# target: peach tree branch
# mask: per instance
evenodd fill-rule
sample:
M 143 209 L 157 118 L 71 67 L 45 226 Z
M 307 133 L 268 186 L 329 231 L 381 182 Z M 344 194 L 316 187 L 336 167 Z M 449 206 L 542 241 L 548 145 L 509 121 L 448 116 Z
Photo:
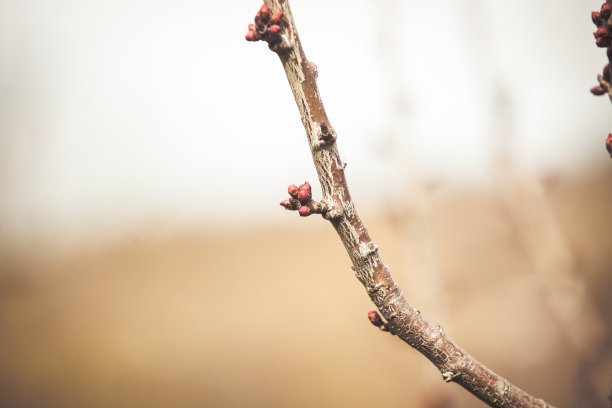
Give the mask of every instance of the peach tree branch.
M 595 38 L 598 47 L 607 49 L 608 63 L 604 66 L 602 74 L 597 76 L 599 85 L 591 88 L 591 93 L 598 96 L 607 94 L 612 102 L 612 89 L 610 83 L 610 62 L 612 62 L 612 0 L 607 0 L 601 7 L 599 12 L 595 11 L 590 14 L 593 22 L 597 28 L 593 34 Z M 612 158 L 612 132 L 606 137 L 606 149 Z
M 298 210 L 303 217 L 317 212 L 332 223 L 345 247 L 352 262 L 356 277 L 363 285 L 387 323 L 375 312 L 369 312 L 369 319 L 376 326 L 397 336 L 428 358 L 440 371 L 444 381 L 457 383 L 486 403 L 494 407 L 552 407 L 544 401 L 533 397 L 492 371 L 469 355 L 449 338 L 440 327 L 429 322 L 406 298 L 393 280 L 387 267 L 379 256 L 378 249 L 358 215 L 350 195 L 344 171 L 345 166 L 338 153 L 335 133 L 325 111 L 316 82 L 317 67 L 307 60 L 299 39 L 294 20 L 287 0 L 267 0 L 256 15 L 254 24 L 250 24 L 245 38 L 250 41 L 264 41 L 279 56 L 298 107 L 322 190 L 322 199 L 318 202 L 313 201 L 310 185 L 305 183 L 299 187 L 293 185 L 288 188 L 289 198 L 280 204 L 290 210 Z

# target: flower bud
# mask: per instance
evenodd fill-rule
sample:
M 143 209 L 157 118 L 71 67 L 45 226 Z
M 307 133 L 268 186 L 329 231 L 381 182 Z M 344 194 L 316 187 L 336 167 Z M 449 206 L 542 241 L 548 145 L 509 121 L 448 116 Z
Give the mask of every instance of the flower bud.
M 255 31 L 250 31 L 245 35 L 245 39 L 248 41 L 258 41 L 259 39 Z
M 592 20 L 595 25 L 599 27 L 601 24 L 600 13 L 595 11 L 594 10 L 591 14 Z
M 310 190 L 300 189 L 298 193 L 298 198 L 299 200 L 302 205 L 306 205 L 310 200 L 311 202 L 311 192 Z
M 277 24 L 281 22 L 283 16 L 283 12 L 278 12 L 271 15 L 270 22 L 274 24 Z
M 600 17 L 605 20 L 608 20 L 612 14 L 612 6 L 608 3 L 604 3 L 601 8 L 600 13 Z
M 590 90 L 592 94 L 598 96 L 603 95 L 607 92 L 606 91 L 603 87 L 599 86 L 596 86 L 592 88 Z
M 299 186 L 299 190 L 307 190 L 309 192 L 311 191 L 311 187 L 309 183 L 306 180 L 303 184 Z
M 300 185 L 298 194 L 298 198 L 303 205 L 304 205 L 310 201 L 312 197 L 311 186 L 306 180 L 304 184 Z
M 384 323 L 381 318 L 377 311 L 371 311 L 369 312 L 368 313 L 368 318 L 373 325 L 379 327 L 381 327 Z
M 298 212 L 299 210 L 299 215 L 305 217 L 311 215 L 311 209 L 307 206 L 300 206 Z
M 612 133 L 610 133 L 607 138 L 606 141 L 606 148 L 609 154 L 612 159 Z
M 257 14 L 263 21 L 267 21 L 269 18 L 270 11 L 267 5 L 264 3 L 259 10 Z
M 298 198 L 298 187 L 294 185 L 290 185 L 288 188 L 288 192 L 292 198 Z
M 610 44 L 610 38 L 606 37 L 597 37 L 596 40 L 596 45 L 599 47 L 604 48 L 609 46 Z
M 596 38 L 600 38 L 607 37 L 608 35 L 608 31 L 606 27 L 601 27 L 597 29 L 593 34 L 595 37 Z
M 279 25 L 274 24 L 270 26 L 269 29 L 272 34 L 275 34 L 281 31 L 281 26 Z
M 279 204 L 285 208 L 285 209 L 290 210 L 294 210 L 298 209 L 299 205 L 298 201 L 296 199 L 292 198 L 280 202 L 282 203 Z

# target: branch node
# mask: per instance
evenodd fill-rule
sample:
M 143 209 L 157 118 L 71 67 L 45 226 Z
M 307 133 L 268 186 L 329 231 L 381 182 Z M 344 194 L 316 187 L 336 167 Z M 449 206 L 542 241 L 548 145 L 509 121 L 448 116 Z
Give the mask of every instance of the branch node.
M 314 214 L 322 214 L 325 218 L 328 213 L 328 205 L 324 202 L 317 202 L 312 199 L 312 189 L 309 183 L 307 181 L 298 187 L 292 184 L 288 187 L 288 191 L 290 198 L 285 200 L 280 203 L 285 209 L 294 211 L 297 210 L 300 216 L 305 217 Z
M 330 146 L 335 142 L 337 138 L 336 133 L 326 122 L 321 122 L 320 125 L 315 123 L 315 125 L 318 129 L 317 130 L 317 137 L 318 139 L 314 146 L 316 150 Z
M 336 205 L 331 199 L 327 199 L 325 203 L 321 203 L 326 205 L 326 210 L 324 214 L 323 212 L 323 217 L 327 220 L 331 221 L 335 221 L 341 219 L 344 215 L 344 211 L 342 207 Z
M 447 371 L 443 373 L 442 374 L 443 380 L 448 383 L 452 381 L 461 374 L 457 373 L 459 372 Z
M 315 63 L 311 61 L 309 61 L 307 65 L 308 69 L 310 70 L 316 80 L 318 77 L 318 69 Z
M 378 247 L 377 244 L 372 241 L 368 241 L 370 242 L 364 242 L 360 243 L 359 247 L 359 251 L 361 255 L 361 256 L 365 257 L 374 254 L 378 251 Z
M 380 282 L 379 282 L 374 285 L 369 287 L 368 289 L 368 293 L 372 295 L 379 291 L 381 288 L 385 287 L 384 283 Z

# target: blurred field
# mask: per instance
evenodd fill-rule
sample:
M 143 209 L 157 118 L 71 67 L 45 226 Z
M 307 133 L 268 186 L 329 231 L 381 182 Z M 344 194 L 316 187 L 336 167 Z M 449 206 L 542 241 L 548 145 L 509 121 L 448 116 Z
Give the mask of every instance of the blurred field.
M 4 251 L 0 277 L 0 407 L 84 407 L 472 407 L 485 406 L 454 384 L 444 384 L 439 373 L 423 357 L 397 339 L 372 327 L 365 317 L 372 304 L 353 275 L 347 257 L 331 226 L 316 218 L 302 219 L 279 210 L 279 225 L 260 225 L 242 230 L 212 231 L 203 226 L 178 234 L 144 233 L 98 248 L 89 247 L 55 256 Z M 426 226 L 422 225 L 423 212 L 403 211 L 362 215 L 404 293 L 433 321 L 440 323 L 449 335 L 475 357 L 531 393 L 561 407 L 607 407 L 612 380 L 612 217 L 612 183 L 608 172 L 579 179 L 547 180 L 544 197 L 557 232 L 540 242 L 539 216 L 530 221 L 493 191 L 436 187 L 427 191 Z M 528 197 L 515 197 L 517 205 L 535 209 Z M 560 259 L 554 248 L 568 248 Z M 561 242 L 551 250 L 547 239 Z

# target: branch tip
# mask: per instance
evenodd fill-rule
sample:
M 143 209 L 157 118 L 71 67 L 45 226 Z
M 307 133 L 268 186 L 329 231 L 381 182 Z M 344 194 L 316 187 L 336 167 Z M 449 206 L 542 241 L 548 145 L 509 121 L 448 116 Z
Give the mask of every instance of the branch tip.
M 272 14 L 268 6 L 264 3 L 258 11 L 254 19 L 255 24 L 249 24 L 248 32 L 245 36 L 246 41 L 257 41 L 262 40 L 267 42 L 271 50 L 278 53 L 284 50 L 288 50 L 293 46 L 286 29 L 287 22 L 282 11 Z

